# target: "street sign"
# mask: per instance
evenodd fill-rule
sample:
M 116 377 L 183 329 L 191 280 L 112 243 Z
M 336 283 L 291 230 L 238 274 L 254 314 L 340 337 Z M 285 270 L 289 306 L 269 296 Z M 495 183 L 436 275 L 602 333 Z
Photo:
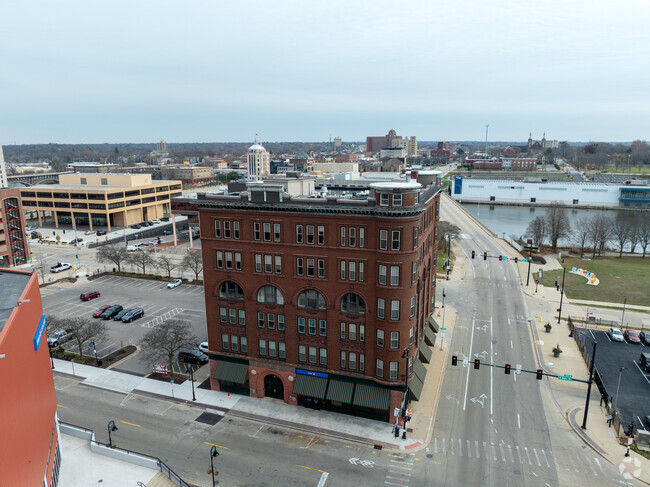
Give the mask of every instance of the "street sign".
M 521 375 L 522 369 L 522 364 L 516 364 L 516 367 L 515 371 L 517 375 Z
M 572 381 L 572 375 L 566 374 L 565 375 L 559 376 L 558 377 L 559 380 L 570 381 Z
M 445 330 L 448 328 L 444 327 L 441 327 L 440 330 Z
M 469 360 L 466 356 L 463 360 L 463 366 L 466 367 L 469 365 Z

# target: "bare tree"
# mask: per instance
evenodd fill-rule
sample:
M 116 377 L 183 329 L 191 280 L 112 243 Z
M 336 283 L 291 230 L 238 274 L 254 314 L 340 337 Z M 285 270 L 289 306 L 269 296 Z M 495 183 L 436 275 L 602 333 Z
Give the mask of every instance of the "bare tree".
M 106 336 L 107 330 L 106 325 L 102 319 L 91 319 L 83 317 L 74 317 L 72 318 L 66 318 L 62 319 L 62 326 L 71 333 L 72 338 L 77 344 L 80 356 L 83 356 L 83 344 L 90 339 L 94 339 L 94 341 L 102 341 Z
M 629 240 L 632 228 L 630 220 L 626 216 L 618 214 L 618 217 L 613 219 L 611 225 L 611 232 L 613 236 L 616 240 L 618 244 L 619 248 L 619 258 L 622 258 L 622 255 L 624 247 Z
M 593 258 L 595 258 L 597 251 L 600 256 L 604 248 L 611 235 L 612 221 L 610 218 L 604 215 L 599 215 L 591 220 L 592 226 L 590 235 L 590 239 L 593 245 Z
M 546 238 L 547 234 L 547 226 L 545 221 L 543 217 L 539 216 L 531 221 L 528 226 L 526 232 L 526 236 L 532 239 L 534 246 L 541 248 Z
M 637 232 L 639 240 L 639 244 L 641 245 L 643 251 L 642 258 L 645 258 L 646 254 L 647 248 L 650 244 L 650 217 L 648 214 L 644 214 L 641 219 L 637 228 Z
M 157 265 L 162 268 L 165 269 L 168 275 L 168 278 L 171 278 L 171 271 L 178 267 L 178 263 L 169 255 L 162 254 L 157 257 L 156 262 Z
M 630 251 L 631 255 L 635 253 L 636 247 L 638 245 L 640 237 L 639 233 L 640 231 L 639 229 L 642 223 L 642 217 L 636 216 L 630 219 L 630 231 L 629 235 Z
M 141 341 L 142 347 L 140 354 L 142 360 L 151 364 L 158 362 L 166 363 L 173 380 L 173 369 L 172 364 L 178 353 L 181 349 L 195 346 L 198 341 L 197 337 L 191 334 L 191 321 L 172 319 L 164 322 L 146 333 Z
M 129 254 L 124 247 L 118 244 L 110 244 L 108 245 L 100 246 L 97 251 L 96 256 L 97 260 L 102 263 L 111 263 L 117 266 L 118 272 L 121 272 L 121 265 L 128 260 Z
M 448 251 L 449 239 L 455 239 L 460 232 L 460 228 L 458 226 L 447 221 L 440 221 L 438 228 L 438 235 L 439 249 L 444 252 Z
M 192 250 L 188 249 L 181 263 L 181 267 L 185 268 L 194 272 L 195 276 L 195 280 L 199 280 L 199 274 L 203 271 L 202 256 L 201 251 Z
M 582 259 L 584 255 L 584 251 L 588 240 L 590 236 L 592 225 L 591 220 L 586 218 L 582 218 L 576 222 L 575 227 L 574 236 L 574 240 L 580 248 L 580 258 Z
M 565 238 L 569 238 L 571 234 L 571 227 L 566 208 L 562 207 L 559 202 L 553 202 L 546 212 L 546 221 L 549 238 L 550 238 L 553 251 L 557 251 L 557 244 L 559 239 Z
M 146 274 L 146 268 L 152 266 L 157 262 L 152 256 L 150 252 L 143 250 L 139 250 L 141 251 L 136 251 L 130 254 L 127 260 L 129 263 L 134 265 L 141 270 L 143 274 Z

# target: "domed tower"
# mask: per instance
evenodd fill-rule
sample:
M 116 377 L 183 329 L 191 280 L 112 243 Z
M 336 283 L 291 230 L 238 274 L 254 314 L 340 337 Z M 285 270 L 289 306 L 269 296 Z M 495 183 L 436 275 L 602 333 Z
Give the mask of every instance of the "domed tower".
M 270 174 L 270 154 L 256 139 L 253 145 L 249 147 L 247 154 L 248 170 L 248 176 L 252 179 L 257 179 L 263 176 Z

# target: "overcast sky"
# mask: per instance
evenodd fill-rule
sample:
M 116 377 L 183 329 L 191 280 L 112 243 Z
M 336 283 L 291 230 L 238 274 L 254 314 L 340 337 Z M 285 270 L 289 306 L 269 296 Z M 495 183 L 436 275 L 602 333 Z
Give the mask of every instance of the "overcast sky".
M 257 133 L 261 141 L 323 141 L 340 135 L 344 141 L 365 140 L 366 135 L 383 135 L 393 127 L 399 135 L 415 135 L 421 140 L 483 140 L 489 123 L 489 140 L 525 141 L 532 130 L 533 137 L 575 141 L 625 141 L 650 138 L 650 5 L 647 0 L 587 1 L 485 1 L 281 0 L 247 1 L 193 0 L 30 1 L 0 0 L 0 141 L 6 144 L 49 143 L 154 142 L 162 138 L 170 142 L 252 141 Z

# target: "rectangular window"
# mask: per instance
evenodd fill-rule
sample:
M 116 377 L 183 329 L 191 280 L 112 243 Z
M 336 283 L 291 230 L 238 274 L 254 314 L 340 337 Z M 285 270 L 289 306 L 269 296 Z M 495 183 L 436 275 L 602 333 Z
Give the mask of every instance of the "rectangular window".
M 224 265 L 223 260 L 223 251 L 216 251 L 216 266 L 218 269 L 222 269 Z
M 229 336 L 226 334 L 222 334 L 222 349 L 224 350 L 228 350 L 229 348 Z
M 271 223 L 267 222 L 263 222 L 263 240 L 266 241 L 271 241 Z
M 389 362 L 389 379 L 397 379 L 398 377 L 398 362 Z
M 261 254 L 255 254 L 255 272 L 261 273 L 262 271 L 262 258 Z
M 401 231 L 399 230 L 393 230 L 391 233 L 391 250 L 394 251 L 399 251 L 401 247 Z
M 350 352 L 349 355 L 349 369 L 354 370 L 356 370 L 356 353 L 352 352 Z
M 230 251 L 226 251 L 225 254 L 225 268 L 229 270 L 233 270 L 233 253 Z
M 361 324 L 360 326 L 359 324 L 359 340 L 360 342 L 364 342 L 365 340 L 365 325 Z
M 226 323 L 227 321 L 227 309 L 225 308 L 220 308 L 220 322 L 222 323 Z
M 327 365 L 327 349 L 325 348 L 320 348 L 319 351 L 320 354 L 319 359 L 319 364 L 322 365 Z
M 304 259 L 301 257 L 297 258 L 296 259 L 296 275 L 299 276 L 303 276 L 304 274 Z
M 390 337 L 389 348 L 391 349 L 395 349 L 399 348 L 399 332 L 395 331 L 391 331 L 390 333 Z
M 242 261 L 241 254 L 240 252 L 236 252 L 235 255 L 235 270 L 241 271 L 242 269 Z
M 393 286 L 399 286 L 400 284 L 400 267 L 398 266 L 390 266 L 390 285 Z
M 346 261 L 340 261 L 340 279 L 342 280 L 346 280 Z
M 275 223 L 273 224 L 274 232 L 274 242 L 281 242 L 281 226 L 279 223 Z
M 415 283 L 417 279 L 417 270 L 418 264 L 417 266 L 417 261 L 414 261 L 412 264 L 412 283 Z
M 413 345 L 414 343 L 414 329 L 412 326 L 409 331 L 409 345 Z
M 317 348 L 315 347 L 309 347 L 309 362 L 313 364 L 316 364 L 317 360 Z
M 298 317 L 298 333 L 303 334 L 305 333 L 305 325 L 306 321 L 304 317 Z
M 383 193 L 381 194 L 380 195 L 380 206 L 388 206 L 389 204 L 389 194 Z
M 364 248 L 365 246 L 365 228 L 361 227 L 359 229 L 359 246 L 360 248 Z
M 319 225 L 318 227 L 317 225 L 317 241 L 318 245 L 324 245 L 325 243 L 325 228 L 323 225 Z
M 326 320 L 319 320 L 319 335 L 322 336 L 326 336 L 327 334 L 327 324 Z
M 394 194 L 393 197 L 393 206 L 402 206 L 402 194 Z
M 340 337 L 341 339 L 345 339 L 346 337 L 346 323 L 344 322 L 340 322 Z
M 238 336 L 234 335 L 232 335 L 231 338 L 231 349 L 232 351 L 237 352 L 238 350 Z
M 419 202 L 419 193 L 415 193 L 414 196 L 415 197 L 414 202 L 417 205 Z
M 355 341 L 356 339 L 357 332 L 356 328 L 356 324 L 350 323 L 349 325 L 348 334 L 349 340 Z
M 344 226 L 340 227 L 340 245 L 341 247 L 345 247 L 346 245 L 346 238 L 347 232 L 346 227 L 342 227 Z
M 298 356 L 299 361 L 304 362 L 306 361 L 306 347 L 303 345 L 299 345 Z
M 232 309 L 229 309 L 229 324 L 236 324 L 237 322 L 237 311 L 238 310 L 230 308 Z
M 306 225 L 306 243 L 310 245 L 314 245 L 314 225 Z
M 413 236 L 413 248 L 414 250 L 417 249 L 419 237 L 419 227 L 414 227 Z
M 275 273 L 278 274 L 282 274 L 282 257 L 278 255 L 274 257 L 275 263 Z
M 239 325 L 245 326 L 246 322 L 245 314 L 245 310 L 241 309 L 237 311 L 239 312 L 238 313 Z
M 226 220 L 224 221 L 223 222 L 223 237 L 227 239 L 231 239 L 231 222 L 227 220 Z
M 400 318 L 400 301 L 398 300 L 391 300 L 391 306 L 390 317 L 391 321 L 398 321 Z
M 262 339 L 260 339 L 259 342 L 259 353 L 261 356 L 265 356 L 267 353 L 266 344 L 266 340 Z
M 365 278 L 365 263 L 363 262 L 359 262 L 358 265 L 358 278 L 359 282 L 364 282 Z
M 264 255 L 264 272 L 267 273 L 273 273 L 273 269 L 272 256 L 270 255 Z
M 307 277 L 315 277 L 315 259 L 313 258 L 307 258 L 306 261 L 307 265 L 306 272 Z
M 376 362 L 376 376 L 379 377 L 383 377 L 384 373 L 383 368 L 383 360 L 377 359 Z
M 265 315 L 263 312 L 259 312 L 257 313 L 257 317 L 258 327 L 260 328 L 264 328 L 265 324 Z
M 267 328 L 270 329 L 275 329 L 275 314 L 273 313 L 268 313 L 267 316 Z
M 311 335 L 315 335 L 316 333 L 316 319 L 312 318 L 309 318 L 308 321 L 308 326 L 309 334 Z
M 238 221 L 233 221 L 233 235 L 234 239 L 240 239 L 240 222 Z
M 241 347 L 241 352 L 246 353 L 247 351 L 247 338 L 245 337 L 241 337 L 240 341 Z
M 323 259 L 318 259 L 317 262 L 317 277 L 323 279 L 325 278 L 325 260 Z
M 278 345 L 278 355 L 280 359 L 285 359 L 286 357 L 286 345 L 284 342 L 280 342 Z
M 376 331 L 376 346 L 382 348 L 384 347 L 384 342 L 385 344 L 384 337 L 384 330 L 378 329 Z
M 414 297 L 412 297 L 410 301 L 410 317 L 414 317 L 415 315 L 415 310 L 416 298 Z
M 365 371 L 365 354 L 361 353 L 359 355 L 359 371 L 361 372 Z
M 388 230 L 380 230 L 379 233 L 379 249 L 382 250 L 387 250 L 388 248 Z
M 258 240 L 257 241 L 261 240 L 261 226 L 259 222 L 254 222 L 254 240 Z
M 276 342 L 274 341 L 269 341 L 268 343 L 268 347 L 269 357 L 271 357 L 275 358 L 276 356 Z
M 343 369 L 347 368 L 346 367 L 346 358 L 347 356 L 346 352 L 342 351 L 340 353 L 340 367 Z
M 221 221 L 219 220 L 215 220 L 215 238 L 221 238 L 222 235 L 221 230 Z
M 108 178 L 101 178 L 101 185 L 108 185 Z
M 381 285 L 386 285 L 387 283 L 387 266 L 385 265 L 380 264 L 378 267 L 378 284 Z
M 386 318 L 385 317 L 385 299 L 381 298 L 377 298 L 377 318 L 382 319 Z
M 299 224 L 297 225 L 296 226 L 296 243 L 301 244 L 304 242 L 304 229 L 303 225 Z
M 356 238 L 356 228 L 354 227 L 350 227 L 348 231 L 348 245 L 351 247 L 356 247 L 357 243 Z
M 280 331 L 284 331 L 285 329 L 285 319 L 284 315 L 279 315 L 281 314 L 277 315 L 277 322 L 278 330 Z
M 352 261 L 351 260 L 348 264 L 348 278 L 351 282 L 356 280 L 356 262 Z
M 408 359 L 407 374 L 410 375 L 412 374 L 413 370 L 413 357 L 409 357 Z

